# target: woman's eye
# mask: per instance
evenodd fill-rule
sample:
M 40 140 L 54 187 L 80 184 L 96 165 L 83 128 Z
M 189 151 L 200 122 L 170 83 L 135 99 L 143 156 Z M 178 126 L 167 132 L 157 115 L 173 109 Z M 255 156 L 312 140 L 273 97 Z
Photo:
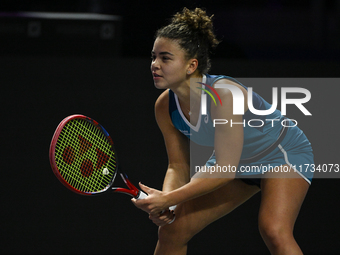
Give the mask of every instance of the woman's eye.
M 163 56 L 161 59 L 164 61 L 170 60 L 170 58 L 168 57 Z M 151 58 L 152 61 L 155 61 L 156 60 L 156 56 L 152 55 Z

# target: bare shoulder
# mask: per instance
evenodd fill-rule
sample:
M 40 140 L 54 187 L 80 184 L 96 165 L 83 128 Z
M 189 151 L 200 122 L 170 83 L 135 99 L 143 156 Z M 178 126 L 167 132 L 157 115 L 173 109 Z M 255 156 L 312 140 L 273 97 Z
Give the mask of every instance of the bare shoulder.
M 159 96 L 155 103 L 155 115 L 158 126 L 163 130 L 166 126 L 172 126 L 172 122 L 170 118 L 169 111 L 169 90 L 166 90 Z
M 169 90 L 165 90 L 158 98 L 156 101 L 155 106 L 155 110 L 163 110 L 168 108 L 169 104 Z

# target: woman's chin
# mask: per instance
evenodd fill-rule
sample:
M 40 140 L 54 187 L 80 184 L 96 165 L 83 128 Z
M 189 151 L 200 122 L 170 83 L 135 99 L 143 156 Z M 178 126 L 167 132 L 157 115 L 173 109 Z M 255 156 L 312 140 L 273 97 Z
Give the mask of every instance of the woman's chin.
M 167 88 L 164 83 L 160 82 L 158 82 L 154 81 L 154 86 L 158 89 L 167 89 Z

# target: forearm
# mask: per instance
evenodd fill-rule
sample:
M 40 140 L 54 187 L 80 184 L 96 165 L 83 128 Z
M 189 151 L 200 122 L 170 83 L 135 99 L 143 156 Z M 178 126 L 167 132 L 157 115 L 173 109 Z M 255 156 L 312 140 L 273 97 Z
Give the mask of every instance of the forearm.
M 193 178 L 192 178 L 190 182 L 175 190 L 170 191 L 166 193 L 167 200 L 170 206 L 184 202 L 206 194 L 211 192 L 225 185 L 229 182 L 235 178 L 232 176 L 227 176 L 220 178 L 211 178 L 211 175 L 208 173 L 201 173 Z

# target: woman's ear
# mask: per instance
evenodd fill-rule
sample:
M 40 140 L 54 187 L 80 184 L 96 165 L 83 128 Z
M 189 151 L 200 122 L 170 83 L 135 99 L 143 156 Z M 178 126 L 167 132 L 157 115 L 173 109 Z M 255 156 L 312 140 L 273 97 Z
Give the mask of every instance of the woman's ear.
M 198 63 L 197 59 L 191 59 L 189 63 L 189 65 L 187 69 L 187 74 L 189 75 L 193 73 L 197 70 L 198 64 Z

